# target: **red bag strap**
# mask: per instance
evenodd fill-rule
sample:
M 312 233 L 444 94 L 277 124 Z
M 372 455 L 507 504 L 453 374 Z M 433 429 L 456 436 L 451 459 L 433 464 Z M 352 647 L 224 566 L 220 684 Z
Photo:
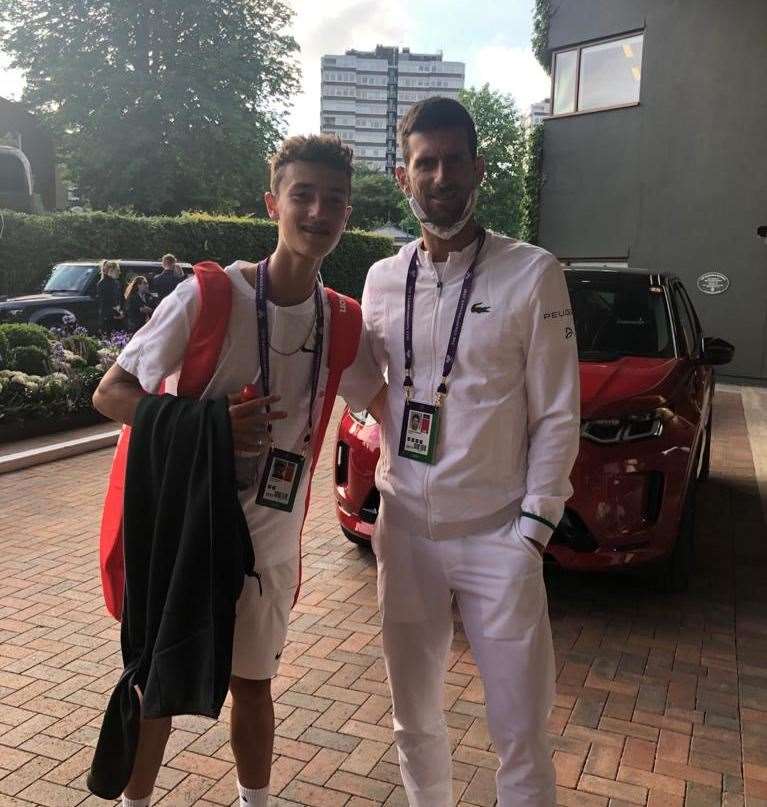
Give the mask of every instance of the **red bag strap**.
M 178 385 L 178 395 L 185 397 L 199 397 L 213 376 L 228 328 L 232 302 L 232 290 L 230 280 L 220 265 L 212 261 L 205 261 L 196 264 L 193 269 L 199 285 L 200 305 L 199 312 L 195 320 L 185 354 Z
M 361 308 L 358 302 L 352 298 L 338 293 L 330 288 L 326 287 L 326 292 L 331 311 L 331 326 L 328 365 L 331 376 L 337 375 L 340 381 L 340 375 L 354 360 L 356 356 L 362 324 L 362 317 Z
M 200 306 L 185 354 L 178 386 L 178 394 L 188 397 L 199 397 L 213 375 L 227 331 L 231 309 L 232 292 L 229 278 L 220 266 L 212 261 L 195 264 L 194 271 L 199 283 Z M 124 573 L 122 531 L 123 503 L 126 465 L 131 429 L 124 425 L 114 456 L 103 510 L 100 537 L 100 559 L 102 588 L 107 609 L 116 619 L 121 620 L 124 588 Z M 162 383 L 160 393 L 165 389 Z

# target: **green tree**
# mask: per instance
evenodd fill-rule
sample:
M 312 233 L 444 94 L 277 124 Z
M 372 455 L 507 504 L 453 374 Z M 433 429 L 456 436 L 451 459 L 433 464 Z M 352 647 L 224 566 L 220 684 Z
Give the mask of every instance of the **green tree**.
M 403 196 L 393 177 L 384 173 L 361 166 L 355 166 L 352 182 L 351 202 L 353 209 L 349 226 L 367 231 L 390 222 L 397 224 L 401 215 L 399 204 Z
M 0 11 L 0 44 L 26 76 L 25 102 L 48 121 L 60 144 L 62 153 L 84 196 L 97 208 L 126 207 L 145 213 L 173 214 L 185 209 L 229 210 L 255 207 L 265 184 L 264 159 L 277 142 L 291 96 L 298 89 L 297 44 L 284 32 L 292 14 L 282 0 L 228 0 L 222 3 L 199 0 L 13 0 Z
M 527 135 L 514 101 L 510 96 L 491 90 L 486 83 L 480 90 L 473 88 L 460 92 L 460 99 L 475 121 L 478 137 L 478 151 L 486 159 L 486 175 L 480 190 L 476 217 L 484 226 L 516 238 L 523 234 L 523 224 L 522 219 L 525 195 L 525 167 L 527 151 Z
M 549 38 L 550 20 L 552 12 L 551 4 L 551 0 L 535 0 L 533 16 L 533 31 L 531 41 L 532 47 L 534 54 L 541 65 L 545 69 L 547 73 L 551 73 L 551 53 L 549 49 Z
M 527 147 L 525 179 L 525 192 L 522 213 L 522 236 L 526 241 L 537 245 L 539 236 L 539 214 L 540 198 L 543 181 L 543 158 L 544 126 L 540 122 L 529 132 Z

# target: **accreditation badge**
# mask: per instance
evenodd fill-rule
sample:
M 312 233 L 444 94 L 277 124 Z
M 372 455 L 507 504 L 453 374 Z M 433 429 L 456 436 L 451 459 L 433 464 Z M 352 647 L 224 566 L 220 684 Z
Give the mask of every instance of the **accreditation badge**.
M 263 475 L 256 500 L 257 504 L 275 509 L 291 512 L 293 508 L 296 495 L 300 482 L 305 461 L 302 455 L 272 448 L 268 454 Z
M 403 418 L 399 450 L 399 456 L 430 464 L 434 462 L 439 425 L 439 409 L 434 405 L 412 401 L 406 401 Z

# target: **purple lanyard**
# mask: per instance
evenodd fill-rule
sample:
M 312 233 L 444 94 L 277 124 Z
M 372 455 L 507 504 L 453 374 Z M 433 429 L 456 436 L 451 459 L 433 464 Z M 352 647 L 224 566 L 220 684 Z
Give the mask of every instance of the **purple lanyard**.
M 456 356 L 465 315 L 472 289 L 474 273 L 486 238 L 486 231 L 481 229 L 478 238 L 478 245 L 473 259 L 465 274 L 453 322 L 447 351 L 443 365 L 442 378 L 435 397 L 435 403 L 439 406 L 447 393 L 447 380 L 452 370 Z M 405 367 L 405 376 L 403 384 L 407 401 L 411 398 L 413 385 L 411 371 L 413 363 L 413 323 L 415 290 L 419 267 L 417 246 L 411 260 L 408 271 L 405 292 L 404 337 Z
M 267 308 L 268 290 L 268 270 L 269 258 L 258 264 L 256 276 L 256 306 L 259 352 L 262 388 L 264 396 L 268 397 L 270 393 L 269 377 L 270 373 L 268 320 Z M 324 309 L 320 284 L 316 282 L 314 292 L 316 320 L 308 422 L 307 431 L 304 441 L 304 448 L 310 442 L 313 424 L 313 410 L 317 395 L 321 368 L 324 331 Z M 272 432 L 271 420 L 267 425 L 267 431 L 270 437 Z M 268 404 L 265 411 L 271 411 Z

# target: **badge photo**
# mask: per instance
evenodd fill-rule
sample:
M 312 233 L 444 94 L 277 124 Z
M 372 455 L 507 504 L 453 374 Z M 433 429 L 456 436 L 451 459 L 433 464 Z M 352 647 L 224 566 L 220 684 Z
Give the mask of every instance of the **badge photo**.
M 293 508 L 305 461 L 302 455 L 289 452 L 278 449 L 272 449 L 268 455 L 256 502 L 261 505 L 290 512 Z
M 439 414 L 437 407 L 433 405 L 412 401 L 408 401 L 405 406 L 399 449 L 399 456 L 431 464 L 434 462 L 435 452 L 438 434 Z

